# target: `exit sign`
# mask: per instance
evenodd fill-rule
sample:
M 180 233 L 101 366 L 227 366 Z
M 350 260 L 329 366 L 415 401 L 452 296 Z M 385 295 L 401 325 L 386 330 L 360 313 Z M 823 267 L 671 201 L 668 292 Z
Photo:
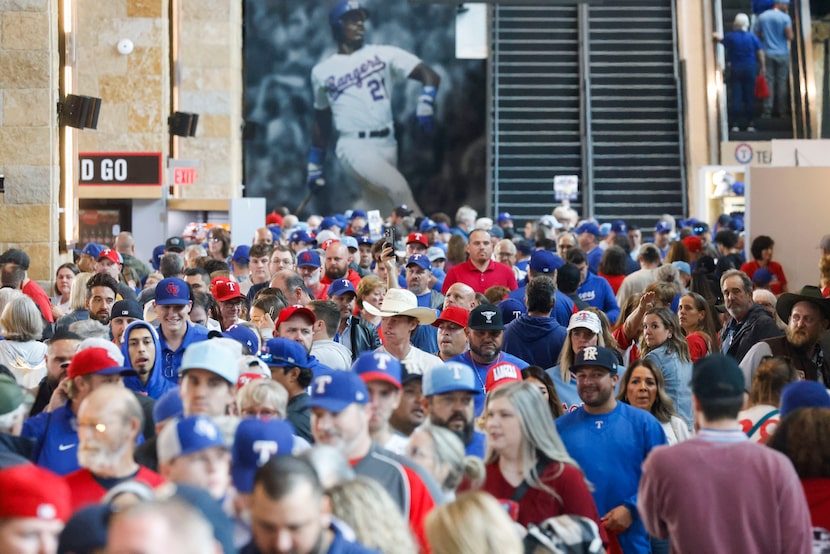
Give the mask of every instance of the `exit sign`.
M 173 172 L 172 185 L 190 185 L 194 184 L 198 175 L 195 167 L 174 167 Z
M 79 185 L 158 186 L 162 185 L 162 156 L 161 152 L 141 153 L 130 153 L 110 152 L 90 153 L 79 153 Z

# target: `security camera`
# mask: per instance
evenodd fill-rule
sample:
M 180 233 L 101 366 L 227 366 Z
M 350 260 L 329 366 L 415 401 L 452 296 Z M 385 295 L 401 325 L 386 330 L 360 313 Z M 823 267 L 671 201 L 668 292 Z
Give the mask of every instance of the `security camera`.
M 132 53 L 134 48 L 133 42 L 129 39 L 124 38 L 120 40 L 117 45 L 118 52 L 123 55 L 128 55 Z

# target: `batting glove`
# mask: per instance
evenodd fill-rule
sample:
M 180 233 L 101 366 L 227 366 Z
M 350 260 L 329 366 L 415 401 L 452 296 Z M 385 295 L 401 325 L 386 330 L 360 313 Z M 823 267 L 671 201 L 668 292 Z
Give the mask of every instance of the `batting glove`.
M 422 88 L 416 108 L 416 116 L 421 129 L 427 132 L 433 131 L 434 123 L 434 103 L 437 92 L 436 87 L 427 85 Z
M 307 185 L 311 193 L 315 193 L 325 187 L 326 184 L 323 175 L 323 166 L 325 155 L 325 149 L 318 147 L 311 147 L 308 158 L 307 173 Z

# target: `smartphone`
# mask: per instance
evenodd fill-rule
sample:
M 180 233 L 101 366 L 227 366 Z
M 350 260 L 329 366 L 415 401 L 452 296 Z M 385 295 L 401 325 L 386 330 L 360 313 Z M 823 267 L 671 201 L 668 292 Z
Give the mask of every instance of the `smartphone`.
M 384 233 L 384 238 L 385 242 L 391 246 L 393 250 L 395 249 L 396 239 L 396 231 L 394 226 L 390 226 L 385 228 Z

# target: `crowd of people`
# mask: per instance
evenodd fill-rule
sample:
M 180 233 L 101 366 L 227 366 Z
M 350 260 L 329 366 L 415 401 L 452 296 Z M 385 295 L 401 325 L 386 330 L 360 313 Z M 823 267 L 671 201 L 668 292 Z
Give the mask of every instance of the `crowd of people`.
M 373 233 L 362 210 L 302 220 L 286 212 L 272 212 L 251 239 L 214 226 L 202 245 L 171 236 L 145 264 L 128 231 L 118 234 L 112 250 L 90 242 L 56 270 L 52 295 L 27 277 L 31 258 L 18 248 L 0 254 L 0 552 L 340 553 L 699 552 L 823 552 L 830 544 L 830 363 L 828 356 L 830 236 L 822 237 L 821 279 L 792 293 L 769 236 L 753 237 L 745 261 L 741 216 L 721 216 L 714 225 L 662 216 L 652 231 L 617 222 L 580 221 L 573 210 L 562 206 L 519 230 L 509 212 L 481 218 L 470 206 L 421 218 L 400 204 Z

